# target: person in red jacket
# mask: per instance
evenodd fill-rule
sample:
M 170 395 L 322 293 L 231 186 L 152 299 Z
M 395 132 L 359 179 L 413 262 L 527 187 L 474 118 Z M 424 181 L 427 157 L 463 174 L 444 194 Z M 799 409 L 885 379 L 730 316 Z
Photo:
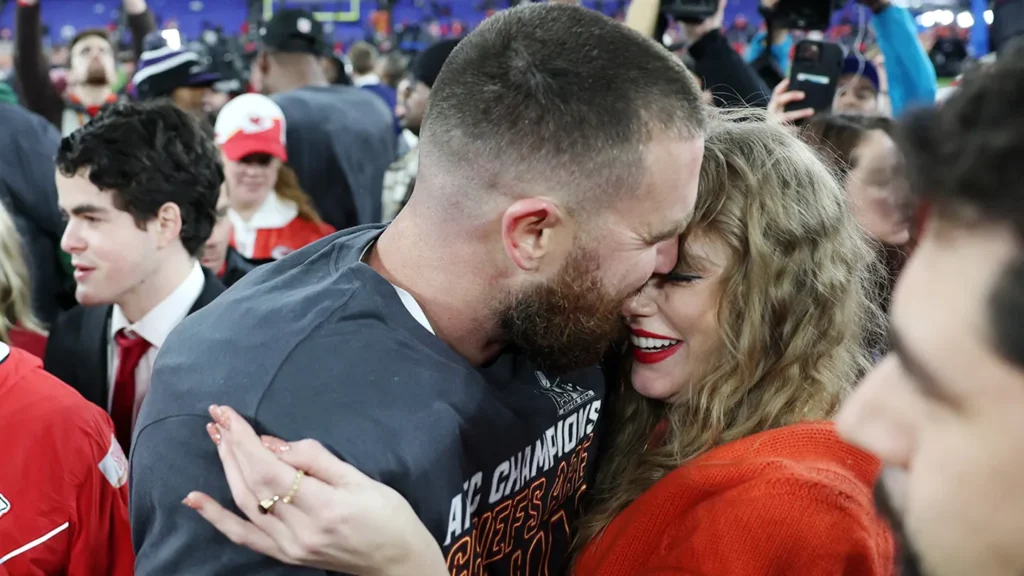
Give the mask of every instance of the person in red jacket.
M 43 370 L 41 359 L 0 342 L 0 436 L 3 440 L 3 464 L 0 468 L 0 573 L 21 576 L 130 576 L 133 572 L 134 560 L 128 516 L 127 460 L 115 438 L 112 422 L 103 410 L 87 401 L 71 388 Z
M 220 148 L 225 167 L 225 182 L 231 206 L 228 213 L 233 229 L 231 244 L 244 258 L 260 263 L 279 259 L 291 252 L 334 232 L 333 228 L 321 220 L 308 196 L 302 191 L 294 171 L 284 163 L 288 160 L 285 144 L 286 127 L 283 112 L 270 98 L 257 94 L 245 94 L 234 99 L 222 108 L 215 125 L 216 141 Z

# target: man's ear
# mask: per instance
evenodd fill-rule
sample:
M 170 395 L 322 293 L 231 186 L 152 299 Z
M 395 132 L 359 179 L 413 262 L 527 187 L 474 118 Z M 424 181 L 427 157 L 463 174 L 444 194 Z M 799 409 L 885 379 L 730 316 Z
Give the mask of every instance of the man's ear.
M 158 236 L 158 247 L 163 248 L 172 244 L 174 241 L 179 240 L 182 228 L 182 220 L 180 208 L 177 204 L 171 202 L 167 202 L 160 207 L 155 218 L 150 225 L 157 227 L 156 232 Z
M 571 245 L 572 233 L 568 219 L 559 205 L 551 199 L 542 197 L 535 197 L 516 201 L 504 211 L 501 224 L 502 240 L 506 253 L 519 268 L 526 271 L 538 270 L 545 256 Z

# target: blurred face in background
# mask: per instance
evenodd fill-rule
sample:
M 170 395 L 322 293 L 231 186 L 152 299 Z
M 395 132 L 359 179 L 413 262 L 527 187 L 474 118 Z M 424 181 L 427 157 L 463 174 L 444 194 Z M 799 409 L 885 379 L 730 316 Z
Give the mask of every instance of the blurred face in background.
M 206 100 L 214 91 L 208 86 L 177 87 L 171 94 L 171 98 L 175 106 L 195 117 L 205 119 L 206 117 Z
M 114 56 L 111 44 L 105 39 L 99 36 L 86 36 L 72 46 L 70 59 L 71 67 L 70 81 L 72 85 L 79 84 L 91 86 L 107 86 L 116 78 L 116 72 Z
M 405 101 L 405 112 L 401 121 L 403 126 L 418 136 L 427 104 L 431 90 L 424 82 L 413 81 Z
M 855 218 L 871 237 L 885 244 L 900 246 L 909 242 L 912 220 L 912 205 L 900 152 L 891 137 L 883 130 L 868 130 L 852 153 L 852 169 L 846 181 L 846 191 Z
M 997 342 L 1012 350 L 1020 350 L 1020 328 L 995 330 L 994 320 L 1009 312 L 1014 298 L 1020 298 L 1021 285 L 1005 275 L 1010 267 L 1021 266 L 1022 243 L 1009 227 L 982 220 L 970 224 L 943 221 L 937 214 L 928 222 L 921 240 L 898 280 L 891 307 L 892 350 L 860 384 L 837 415 L 837 428 L 844 439 L 878 456 L 886 466 L 876 491 L 882 511 L 889 517 L 904 551 L 902 575 L 955 576 L 963 575 L 1018 576 L 1024 573 L 1024 392 L 1024 365 L 999 352 Z
M 833 112 L 840 114 L 853 114 L 870 115 L 877 114 L 879 110 L 878 91 L 870 81 L 862 75 L 847 74 L 840 78 L 833 105 Z
M 411 90 L 412 84 L 410 78 L 404 78 L 400 80 L 396 89 L 396 99 L 395 116 L 401 121 L 403 120 L 406 113 L 406 102 Z
M 203 95 L 202 104 L 203 111 L 207 114 L 215 116 L 231 98 L 231 94 L 215 90 L 211 90 Z
M 229 202 L 226 183 L 221 188 L 216 208 L 217 219 L 210 237 L 205 244 L 201 259 L 201 264 L 215 274 L 219 274 L 225 265 L 232 229 L 231 221 L 227 217 Z
M 232 161 L 223 155 L 226 182 L 228 186 L 231 207 L 240 212 L 249 212 L 261 206 L 274 189 L 281 164 L 281 160 L 268 154 L 252 154 L 242 158 L 238 161 Z
M 250 76 L 249 80 L 252 90 L 260 94 L 266 94 L 264 86 L 264 81 L 262 68 L 259 61 L 264 57 L 262 53 L 257 55 L 257 57 L 253 59 L 250 65 Z

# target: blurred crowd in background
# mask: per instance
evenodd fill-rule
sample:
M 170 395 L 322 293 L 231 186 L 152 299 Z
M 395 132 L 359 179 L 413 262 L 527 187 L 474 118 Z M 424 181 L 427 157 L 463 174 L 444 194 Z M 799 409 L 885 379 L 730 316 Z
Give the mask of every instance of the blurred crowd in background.
M 397 52 L 407 59 L 439 39 L 462 37 L 493 12 L 517 4 L 517 0 L 401 0 L 374 2 L 344 0 L 337 2 L 294 2 L 320 16 L 328 37 L 333 41 L 323 58 L 338 69 L 332 74 L 344 81 L 351 76 L 351 63 L 346 54 L 353 45 L 363 42 L 371 44 L 383 55 Z M 161 0 L 149 3 L 162 37 L 172 46 L 186 45 L 222 68 L 221 72 L 231 81 L 246 82 L 245 54 L 254 52 L 260 22 L 265 19 L 276 5 L 290 5 L 286 2 L 233 0 L 207 3 L 197 0 Z M 68 59 L 67 45 L 81 29 L 105 28 L 118 47 L 118 88 L 128 86 L 135 66 L 131 50 L 131 28 L 119 2 L 87 0 L 52 0 L 42 5 L 42 41 L 56 83 L 64 84 Z M 968 63 L 985 55 L 983 50 L 970 44 L 976 18 L 970 6 L 954 4 L 939 7 L 916 0 L 908 6 L 915 19 L 919 39 L 931 57 L 940 78 L 955 78 Z M 728 5 L 723 30 L 735 50 L 752 58 L 761 51 L 767 40 L 765 22 L 757 0 L 741 0 Z M 853 2 L 833 14 L 833 25 L 825 33 L 826 38 L 861 52 L 879 64 L 881 57 L 874 33 Z M 0 2 L 0 77 L 9 78 L 13 69 L 14 37 L 14 2 Z M 582 4 L 620 20 L 624 18 L 628 0 L 587 0 Z M 680 22 L 669 22 L 663 41 L 682 50 L 688 42 Z M 802 34 L 776 36 L 774 43 L 790 51 Z M 386 75 L 388 58 L 381 56 L 376 73 Z M 982 11 L 984 23 L 992 23 L 992 10 Z M 392 56 L 391 65 L 395 67 L 397 60 Z

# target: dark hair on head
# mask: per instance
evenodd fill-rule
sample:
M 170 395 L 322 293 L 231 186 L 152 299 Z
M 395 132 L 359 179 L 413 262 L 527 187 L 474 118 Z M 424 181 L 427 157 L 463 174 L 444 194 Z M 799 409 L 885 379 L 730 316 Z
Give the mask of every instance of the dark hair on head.
M 113 47 L 113 44 L 107 31 L 99 28 L 89 29 L 83 30 L 75 35 L 69 43 L 68 46 L 69 55 L 73 50 L 74 46 L 80 41 L 86 38 L 93 37 L 98 37 L 104 40 Z
M 640 188 L 646 145 L 659 134 L 681 139 L 703 134 L 707 114 L 695 81 L 678 59 L 654 41 L 597 12 L 573 5 L 545 3 L 512 8 L 490 17 L 458 44 L 446 61 L 433 85 L 421 133 L 420 181 L 449 178 L 454 174 L 472 181 L 446 182 L 445 195 L 436 200 L 464 206 L 463 198 L 451 198 L 460 191 L 521 191 L 535 186 L 563 201 L 569 212 L 602 207 L 606 202 L 623 199 Z
M 156 217 L 161 207 L 169 202 L 179 206 L 182 222 L 180 238 L 189 255 L 197 255 L 210 235 L 216 219 L 216 207 L 223 175 L 218 153 L 210 137 L 191 116 L 166 101 L 142 103 L 119 102 L 105 109 L 89 123 L 61 140 L 56 160 L 58 171 L 67 178 L 84 173 L 92 184 L 111 194 L 114 206 L 130 214 L 140 228 Z
M 853 155 L 856 148 L 860 143 L 868 129 L 855 120 L 845 116 L 826 114 L 818 114 L 808 120 L 801 128 L 799 134 L 802 140 L 813 147 L 838 175 L 845 179 L 853 167 L 854 162 Z
M 1024 59 L 1000 59 L 979 72 L 977 77 L 963 84 L 941 108 L 913 111 L 904 118 L 897 130 L 897 138 L 905 157 L 912 190 L 921 200 L 929 204 L 931 217 L 941 222 L 961 226 L 1007 225 L 1015 231 L 1019 243 L 1017 255 L 1007 267 L 990 297 L 990 316 L 996 350 L 1019 367 L 1024 367 L 1024 300 L 1024 222 L 1024 204 L 1022 200 L 1019 165 L 1024 153 Z

